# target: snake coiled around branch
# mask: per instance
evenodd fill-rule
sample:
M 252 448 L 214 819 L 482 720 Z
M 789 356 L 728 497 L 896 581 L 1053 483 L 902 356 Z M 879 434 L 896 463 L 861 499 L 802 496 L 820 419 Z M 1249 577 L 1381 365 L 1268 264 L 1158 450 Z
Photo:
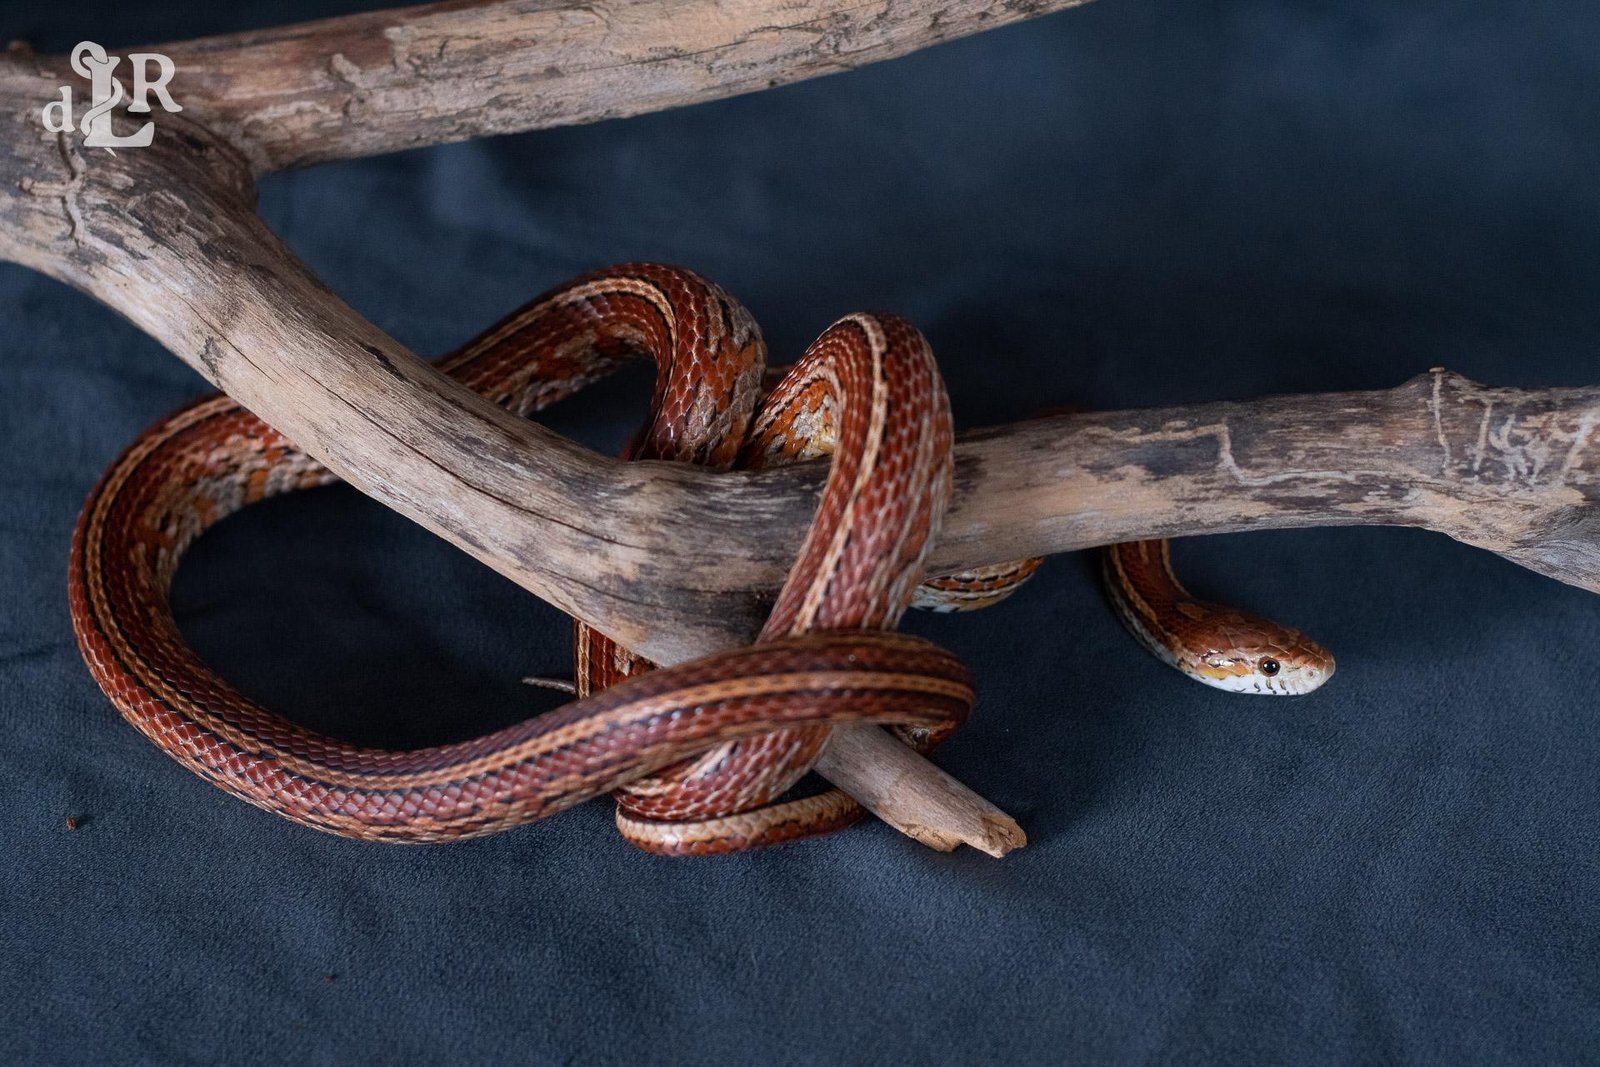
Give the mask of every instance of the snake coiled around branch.
M 926 342 L 914 327 L 893 315 L 851 315 L 831 327 L 764 396 L 765 346 L 749 313 L 717 286 L 681 268 L 634 263 L 585 275 L 538 298 L 445 359 L 439 369 L 522 415 L 539 410 L 635 359 L 654 360 L 658 372 L 647 422 L 629 449 L 630 457 L 753 467 L 833 455 L 816 519 L 756 645 L 658 670 L 579 623 L 576 635 L 579 699 L 557 710 L 470 742 L 401 752 L 360 748 L 311 732 L 255 704 L 209 670 L 184 643 L 168 603 L 168 589 L 184 550 L 209 526 L 256 500 L 337 480 L 326 468 L 230 399 L 218 396 L 187 407 L 147 430 L 107 471 L 89 497 L 75 530 L 69 579 L 73 626 L 92 675 L 127 720 L 180 763 L 238 797 L 300 823 L 349 837 L 402 843 L 459 840 L 533 821 L 607 791 L 618 791 L 620 829 L 640 847 L 677 854 L 734 851 L 826 832 L 858 819 L 860 806 L 836 790 L 792 800 L 782 798 L 813 765 L 834 725 L 865 722 L 893 726 L 908 743 L 927 750 L 965 720 L 974 702 L 970 678 L 960 660 L 926 641 L 890 632 L 909 603 L 950 611 L 985 606 L 1005 597 L 1037 569 L 1038 561 L 1019 561 L 919 584 L 950 490 L 952 432 L 948 398 Z M 1308 691 L 1331 675 L 1332 661 L 1317 645 L 1286 627 L 1192 599 L 1172 575 L 1164 542 L 1144 542 L 1108 550 L 1108 588 L 1123 620 L 1152 651 L 1193 677 L 1224 688 L 1279 693 Z

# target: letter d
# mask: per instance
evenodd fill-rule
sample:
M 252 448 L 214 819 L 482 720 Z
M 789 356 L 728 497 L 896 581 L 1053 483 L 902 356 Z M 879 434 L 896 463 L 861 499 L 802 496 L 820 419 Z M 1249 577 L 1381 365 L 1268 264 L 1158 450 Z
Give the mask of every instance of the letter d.
M 72 107 L 72 89 L 68 87 L 61 87 L 61 99 L 51 101 L 42 110 L 43 127 L 50 133 L 60 133 L 72 131 L 74 127 Z

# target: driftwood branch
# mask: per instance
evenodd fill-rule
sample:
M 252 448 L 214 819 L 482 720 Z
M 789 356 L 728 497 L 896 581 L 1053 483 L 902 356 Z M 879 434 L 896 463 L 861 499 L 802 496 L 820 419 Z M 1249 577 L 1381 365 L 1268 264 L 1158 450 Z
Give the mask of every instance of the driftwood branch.
M 849 9 L 685 0 L 680 3 L 617 6 L 447 5 L 173 46 L 185 112 L 157 118 L 155 145 L 112 155 L 42 131 L 39 110 L 72 78 L 65 62 L 15 50 L 0 58 L 0 254 L 72 284 L 121 313 L 356 485 L 554 604 L 657 660 L 673 663 L 751 639 L 809 524 L 823 472 L 813 465 L 749 474 L 612 460 L 513 417 L 442 377 L 339 300 L 270 233 L 253 212 L 254 171 L 685 103 L 853 65 L 1067 3 L 1001 5 L 900 3 Z M 1296 526 L 1371 523 L 1426 527 L 1495 551 L 1543 573 L 1600 592 L 1600 389 L 1492 390 L 1439 370 L 1392 390 L 1055 417 L 967 435 L 958 445 L 957 496 L 931 560 L 936 572 L 1136 538 Z M 903 799 L 924 790 L 897 822 L 1002 851 L 1017 840 L 974 798 L 897 745 L 882 758 L 851 755 L 852 732 L 840 731 L 830 748 L 831 774 L 869 769 L 854 791 Z
M 581 3 L 529 3 L 524 0 L 497 0 L 485 3 L 450 3 L 362 14 L 289 27 L 160 46 L 179 67 L 174 91 L 204 124 L 229 138 L 260 171 L 491 135 L 633 115 L 753 91 L 848 69 L 1079 3 L 1083 0 L 876 0 L 847 4 L 816 0 L 791 0 L 780 5 L 753 0 L 587 0 Z
M 113 155 L 40 130 L 36 106 L 60 79 L 30 56 L 0 57 L 0 254 L 69 282 L 117 310 L 353 483 L 560 607 L 657 660 L 673 662 L 746 642 L 756 630 L 809 522 L 824 471 L 815 464 L 763 472 L 718 474 L 682 465 L 619 462 L 517 418 L 446 379 L 347 306 L 308 271 L 254 214 L 250 167 L 232 145 L 183 114 L 166 116 L 154 146 Z M 940 571 L 1136 538 L 1294 526 L 1367 523 L 1423 526 L 1499 552 L 1546 574 L 1600 591 L 1600 539 L 1594 507 L 1600 488 L 1600 389 L 1495 391 L 1438 371 L 1394 390 L 1051 417 L 965 435 L 958 445 L 957 494 L 930 565 Z
M 110 302 L 160 338 L 184 336 L 213 381 L 221 383 L 225 364 L 245 354 L 225 341 L 234 318 L 259 319 L 273 308 L 256 302 L 267 293 L 293 301 L 310 294 L 309 336 L 341 319 L 355 337 L 377 332 L 336 301 L 316 307 L 325 291 L 240 207 L 254 197 L 240 161 L 257 171 L 543 125 L 580 122 L 718 97 L 853 66 L 1080 1 L 1042 0 L 1007 5 L 919 0 L 834 9 L 812 2 L 771 10 L 758 3 L 681 0 L 654 5 L 529 5 L 500 2 L 445 4 L 159 48 L 176 61 L 187 115 L 162 129 L 181 139 L 176 155 L 139 174 L 105 173 L 97 190 L 77 138 L 31 136 L 31 116 L 68 76 L 63 59 L 39 60 L 18 43 L 0 61 L 0 106 L 17 127 L 0 169 L 0 190 L 11 197 L 0 217 L 0 243 L 9 255 L 101 296 L 119 289 L 125 299 Z M 884 746 L 872 731 L 840 730 L 820 767 L 895 826 L 941 848 L 962 840 L 997 856 L 1023 842 L 1017 824 L 902 746 Z M 275 279 L 259 273 L 260 290 L 197 305 L 182 294 L 208 289 L 214 278 L 169 271 L 194 250 L 226 259 L 224 274 L 281 260 L 289 269 Z M 181 233 L 186 247 L 143 287 L 138 269 L 145 251 Z M 101 213 L 116 213 L 118 199 L 126 201 L 135 233 L 101 235 Z M 472 494 L 459 501 L 456 543 L 473 544 Z M 537 592 L 547 584 L 516 565 L 500 567 Z M 368 359 L 385 360 L 383 339 L 357 342 Z M 189 220 L 220 207 L 219 226 L 187 228 Z M 365 484 L 380 498 L 408 489 L 404 475 L 397 485 Z M 472 440 L 472 417 L 463 413 L 457 444 Z M 189 306 L 174 318 L 160 304 L 170 299 Z M 571 563 L 556 552 L 549 579 Z M 343 432 L 336 419 L 325 426 L 330 443 Z M 320 388 L 337 390 L 337 374 L 325 374 Z M 454 397 L 434 413 L 448 421 Z M 384 455 L 374 453 L 372 471 L 384 471 Z M 640 601 L 618 618 L 649 607 Z M 414 448 L 408 434 L 395 447 Z
M 963 843 L 998 858 L 1028 843 L 1024 831 L 1009 815 L 965 787 L 882 730 L 871 726 L 836 727 L 815 769 L 858 800 L 866 808 L 921 844 L 947 853 Z
M 1491 551 L 1560 581 L 1600 593 L 1600 387 L 1533 390 L 1486 387 L 1439 367 L 1390 390 L 1282 397 L 1057 417 L 966 434 L 957 444 L 957 494 L 932 563 L 941 570 L 977 561 L 1067 551 L 1135 539 L 1312 526 L 1389 525 L 1426 528 Z

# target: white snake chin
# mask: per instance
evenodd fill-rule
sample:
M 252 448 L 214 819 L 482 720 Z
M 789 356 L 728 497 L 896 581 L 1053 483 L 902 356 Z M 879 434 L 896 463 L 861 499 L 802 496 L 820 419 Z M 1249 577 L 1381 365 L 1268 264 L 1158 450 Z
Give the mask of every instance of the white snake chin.
M 1245 674 L 1216 677 L 1196 672 L 1185 671 L 1189 676 L 1206 685 L 1232 693 L 1278 696 L 1295 696 L 1308 694 L 1321 687 L 1335 673 L 1331 661 L 1325 670 L 1316 666 L 1284 664 L 1278 674 L 1270 677 L 1258 670 Z

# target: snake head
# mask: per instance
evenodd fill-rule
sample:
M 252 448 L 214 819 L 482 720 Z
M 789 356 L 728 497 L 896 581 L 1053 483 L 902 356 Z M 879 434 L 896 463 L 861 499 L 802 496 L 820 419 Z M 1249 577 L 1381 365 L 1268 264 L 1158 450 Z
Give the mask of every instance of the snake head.
M 1303 695 L 1320 688 L 1335 672 L 1334 658 L 1317 643 L 1300 632 L 1273 622 L 1236 613 L 1225 630 L 1228 637 L 1224 647 L 1213 647 L 1200 656 L 1189 674 L 1202 683 L 1231 692 L 1267 695 Z

